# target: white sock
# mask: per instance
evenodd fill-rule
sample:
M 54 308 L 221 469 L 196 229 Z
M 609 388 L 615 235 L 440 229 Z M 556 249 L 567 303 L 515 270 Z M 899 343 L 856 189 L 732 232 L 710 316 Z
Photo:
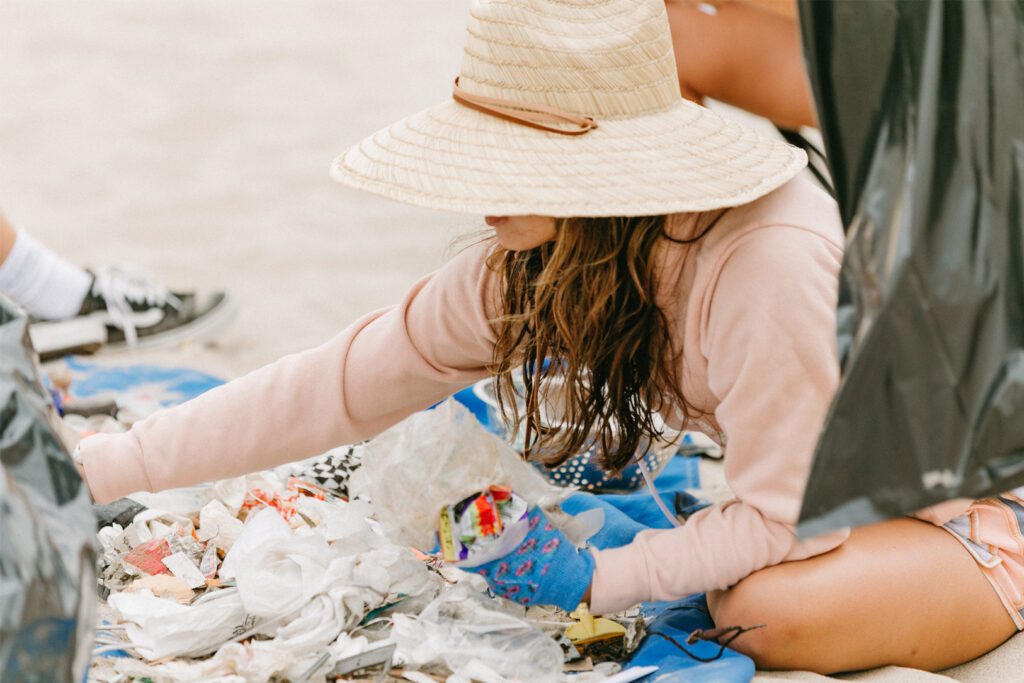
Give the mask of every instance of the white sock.
M 73 317 L 79 310 L 92 282 L 92 276 L 83 269 L 66 261 L 28 235 L 24 230 L 19 230 L 10 254 L 0 265 L 0 291 L 36 317 L 46 319 L 57 319 Z

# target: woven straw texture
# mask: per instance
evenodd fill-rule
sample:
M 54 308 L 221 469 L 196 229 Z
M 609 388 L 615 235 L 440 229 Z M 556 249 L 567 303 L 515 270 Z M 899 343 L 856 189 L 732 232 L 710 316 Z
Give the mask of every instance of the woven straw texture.
M 572 136 L 538 130 L 448 101 L 418 113 L 373 134 L 338 158 L 332 168 L 332 176 L 343 184 L 411 204 L 462 213 L 494 215 L 601 216 L 652 215 L 705 210 L 743 204 L 768 193 L 796 174 L 807 163 L 803 152 L 681 98 L 663 0 L 479 0 L 471 7 L 459 83 L 462 89 L 475 95 L 553 107 L 595 119 L 599 127 L 582 135 Z

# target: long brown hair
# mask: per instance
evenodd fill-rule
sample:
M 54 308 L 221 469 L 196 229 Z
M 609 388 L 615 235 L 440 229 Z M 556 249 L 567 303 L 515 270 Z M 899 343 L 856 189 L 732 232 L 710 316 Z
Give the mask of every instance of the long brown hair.
M 540 426 L 540 404 L 536 399 L 539 386 L 543 395 L 552 385 L 551 376 L 560 375 L 558 403 L 563 420 L 557 428 L 544 430 L 539 443 L 524 443 L 524 451 L 553 467 L 597 442 L 601 444 L 601 467 L 615 473 L 630 463 L 641 444 L 662 434 L 654 414 L 669 400 L 686 416 L 687 407 L 679 388 L 680 350 L 673 345 L 665 315 L 655 303 L 655 247 L 659 240 L 666 237 L 666 216 L 556 219 L 557 239 L 531 250 L 513 251 L 497 248 L 491 255 L 490 265 L 503 275 L 502 312 L 497 320 L 499 333 L 492 364 L 500 409 L 516 425 Z M 515 396 L 525 393 L 527 409 L 520 415 Z M 553 366 L 550 372 L 538 372 L 539 362 L 549 357 Z M 514 376 L 521 369 L 526 389 L 517 391 Z

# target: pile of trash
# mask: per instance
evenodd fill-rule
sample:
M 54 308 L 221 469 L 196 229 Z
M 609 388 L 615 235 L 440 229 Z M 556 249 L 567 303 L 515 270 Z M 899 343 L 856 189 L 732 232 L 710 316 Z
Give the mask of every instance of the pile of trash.
M 526 608 L 489 595 L 483 578 L 444 563 L 438 555 L 413 549 L 434 547 L 440 502 L 453 502 L 490 485 L 509 486 L 530 503 L 550 508 L 571 492 L 552 486 L 479 425 L 461 406 L 452 402 L 415 416 L 373 441 L 290 466 L 201 486 L 153 494 L 141 493 L 96 510 L 100 515 L 100 620 L 89 678 L 94 681 L 197 681 L 201 680 L 264 681 L 402 680 L 486 683 L 633 680 L 647 671 L 620 671 L 620 663 L 642 638 L 643 619 L 634 613 L 613 621 L 541 607 Z M 357 470 L 345 487 L 323 487 L 323 462 L 338 462 L 340 457 Z M 601 519 L 562 517 L 568 534 L 584 538 L 601 525 Z M 596 640 L 616 643 L 595 656 L 577 644 Z

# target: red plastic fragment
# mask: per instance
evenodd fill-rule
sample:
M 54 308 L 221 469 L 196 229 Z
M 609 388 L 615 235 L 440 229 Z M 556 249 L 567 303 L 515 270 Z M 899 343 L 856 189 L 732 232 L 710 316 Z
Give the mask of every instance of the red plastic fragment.
M 124 561 L 150 575 L 169 573 L 167 568 L 161 561 L 172 554 L 166 539 L 153 539 L 137 546 L 124 556 Z

